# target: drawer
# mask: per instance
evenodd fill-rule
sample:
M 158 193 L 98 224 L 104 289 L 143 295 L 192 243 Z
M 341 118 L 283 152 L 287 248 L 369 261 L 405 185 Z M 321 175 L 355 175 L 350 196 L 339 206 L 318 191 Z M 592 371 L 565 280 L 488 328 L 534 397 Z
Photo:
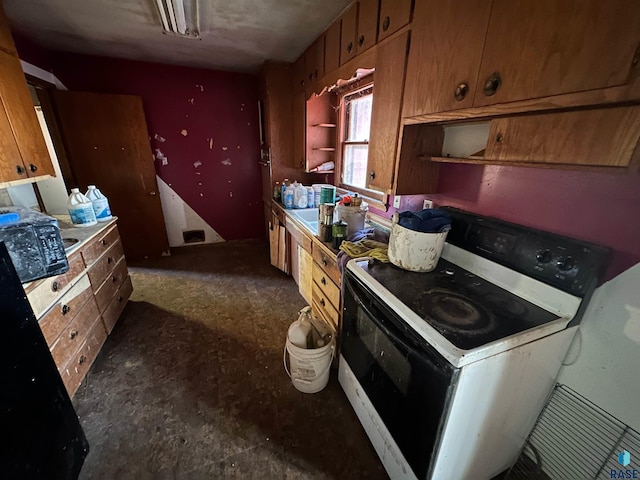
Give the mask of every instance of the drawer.
M 125 259 L 123 256 L 119 262 L 103 283 L 98 289 L 95 294 L 95 300 L 101 313 L 108 305 L 122 283 L 128 275 L 128 271 Z
M 306 234 L 287 216 L 285 226 L 287 231 L 304 250 L 311 254 L 312 251 L 312 239 Z
M 71 358 L 68 364 L 59 370 L 63 381 L 70 397 L 74 395 L 98 354 L 107 337 L 107 334 L 103 324 L 98 317 L 89 332 L 85 341 L 80 348 Z
M 337 310 L 340 305 L 340 289 L 320 266 L 320 265 L 314 262 L 313 269 L 313 281 L 315 282 L 326 297 Z
M 339 325 L 339 311 L 333 306 L 317 284 L 314 283 L 312 290 L 312 306 L 314 313 L 316 313 L 326 321 L 330 323 L 336 331 L 338 331 Z
M 81 277 L 79 281 L 60 298 L 58 302 L 51 307 L 39 320 L 39 325 L 48 344 L 51 347 L 61 333 L 65 326 L 74 319 L 89 298 L 93 298 L 93 292 L 86 274 Z
M 327 252 L 324 246 L 317 242 L 314 242 L 312 254 L 315 261 L 333 281 L 336 285 L 340 285 L 341 281 L 341 276 L 337 264 L 336 256 Z
M 41 317 L 43 313 L 49 309 L 52 304 L 62 297 L 69 286 L 73 284 L 75 279 L 84 271 L 84 264 L 80 253 L 76 252 L 68 258 L 70 269 L 64 274 L 48 278 L 29 286 L 27 296 L 36 317 L 37 318 Z
M 117 228 L 115 225 L 102 235 L 99 235 L 94 239 L 85 247 L 82 250 L 82 255 L 85 264 L 88 268 L 92 264 L 105 252 L 119 240 L 119 233 Z
M 76 316 L 63 330 L 51 349 L 51 353 L 57 365 L 66 365 L 88 337 L 90 331 L 97 318 L 99 318 L 99 312 L 94 300 L 92 298 L 83 306 Z
M 281 224 L 284 225 L 286 224 L 286 215 L 284 211 L 281 207 L 277 206 L 273 206 L 272 210 L 274 214 L 278 219 Z
M 88 272 L 89 278 L 94 291 L 96 292 L 123 256 L 122 244 L 119 241 L 110 248 L 91 266 Z
M 107 333 L 110 334 L 119 318 L 133 290 L 131 280 L 128 275 L 103 313 L 102 318 Z

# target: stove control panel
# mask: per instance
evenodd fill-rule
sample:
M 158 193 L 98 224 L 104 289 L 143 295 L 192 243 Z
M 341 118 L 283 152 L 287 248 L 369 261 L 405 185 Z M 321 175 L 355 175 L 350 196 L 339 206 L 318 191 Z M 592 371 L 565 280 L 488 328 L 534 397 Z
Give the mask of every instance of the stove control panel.
M 452 217 L 452 228 L 447 237 L 448 242 L 568 292 L 577 296 L 583 296 L 594 288 L 607 263 L 609 250 L 603 247 L 535 229 L 469 213 L 452 208 L 444 207 Z

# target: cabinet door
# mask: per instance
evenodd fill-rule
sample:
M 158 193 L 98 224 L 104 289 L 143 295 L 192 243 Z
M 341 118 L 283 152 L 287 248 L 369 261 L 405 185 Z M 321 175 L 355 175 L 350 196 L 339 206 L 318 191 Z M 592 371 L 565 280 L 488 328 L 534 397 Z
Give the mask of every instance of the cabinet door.
M 359 0 L 358 5 L 357 39 L 356 46 L 356 53 L 358 54 L 375 45 L 377 40 L 378 17 L 379 9 L 379 0 Z
M 337 69 L 340 65 L 340 50 L 341 28 L 341 20 L 337 19 L 328 29 L 325 36 L 325 73 L 330 73 Z
M 12 132 L 4 107 L 0 105 L 0 183 L 26 178 L 27 176 L 18 147 Z
M 55 175 L 53 167 L 35 111 L 35 110 L 18 57 L 0 51 L 0 98 L 3 104 L 25 167 L 29 176 Z
M 411 0 L 381 0 L 379 21 L 378 38 L 379 41 L 390 35 L 409 23 L 411 15 Z
M 469 0 L 464 3 L 464 9 L 456 0 L 416 0 L 411 38 L 411 45 L 407 68 L 406 92 L 403 105 L 403 118 L 470 107 L 473 105 L 473 99 L 491 5 L 491 0 Z
M 16 50 L 11 34 L 9 27 L 7 18 L 4 12 L 1 1 L 0 4 L 0 50 L 4 50 L 5 52 L 15 54 Z
M 305 161 L 306 143 L 305 139 L 306 123 L 306 96 L 304 91 L 294 94 L 293 99 L 293 141 L 294 145 L 293 152 L 293 163 L 295 168 L 305 169 Z
M 346 63 L 356 56 L 356 42 L 357 20 L 357 2 L 354 2 L 350 8 L 344 13 L 341 19 L 341 38 L 340 61 L 340 66 Z
M 378 47 L 376 63 L 377 67 L 374 76 L 374 88 L 368 161 L 369 174 L 367 187 L 385 192 L 392 188 L 392 179 L 395 168 L 396 150 L 398 138 L 402 97 L 408 38 L 409 34 L 405 33 L 389 42 Z
M 492 120 L 490 133 L 484 159 L 509 162 L 622 167 L 628 166 L 640 137 L 640 106 L 621 107 L 501 118 Z
M 305 55 L 306 79 L 309 85 L 314 83 L 324 76 L 324 51 L 325 47 L 324 42 L 324 35 L 321 35 L 308 49 Z
M 634 56 L 640 40 L 640 10 L 637 0 L 613 0 L 609 2 L 598 0 L 524 0 L 515 2 L 511 0 L 494 0 L 486 40 L 474 104 L 481 106 L 610 87 L 626 84 L 634 60 Z
M 293 65 L 292 73 L 293 71 L 292 86 L 294 92 L 299 92 L 304 90 L 307 83 L 306 79 L 305 56 L 303 53 L 296 61 Z

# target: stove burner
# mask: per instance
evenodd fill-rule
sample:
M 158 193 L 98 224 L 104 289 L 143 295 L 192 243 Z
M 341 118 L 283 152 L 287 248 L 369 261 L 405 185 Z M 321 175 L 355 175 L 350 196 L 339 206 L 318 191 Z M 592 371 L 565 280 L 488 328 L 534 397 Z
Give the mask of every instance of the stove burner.
M 464 332 L 468 334 L 479 334 L 488 332 L 495 327 L 495 319 L 485 308 L 476 304 L 467 297 L 445 289 L 434 288 L 429 290 L 417 298 L 416 302 L 422 305 L 427 313 L 428 321 L 433 322 L 435 327 L 454 332 Z
M 498 309 L 508 313 L 512 316 L 522 318 L 526 316 L 528 312 L 528 308 L 523 303 L 519 302 L 515 299 L 509 298 L 493 293 L 489 293 L 484 297 L 487 303 Z

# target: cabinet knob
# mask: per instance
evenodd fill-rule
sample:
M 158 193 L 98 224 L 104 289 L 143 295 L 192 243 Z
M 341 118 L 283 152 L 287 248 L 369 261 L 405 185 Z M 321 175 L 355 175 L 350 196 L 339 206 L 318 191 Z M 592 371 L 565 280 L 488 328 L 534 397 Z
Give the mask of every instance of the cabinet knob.
M 390 25 L 390 17 L 388 16 L 386 16 L 383 21 L 382 25 L 382 29 L 383 31 L 387 31 Z
M 124 299 L 123 296 L 119 296 L 117 300 L 120 304 L 123 300 Z
M 492 73 L 485 81 L 483 88 L 483 94 L 486 96 L 492 96 L 497 92 L 500 87 L 502 82 L 501 77 L 497 72 Z
M 324 267 L 328 266 L 328 263 L 326 259 L 323 259 L 322 262 L 323 266 L 326 266 Z
M 327 283 L 325 277 L 322 277 L 321 281 L 322 285 L 326 285 Z
M 101 242 L 102 245 L 105 246 L 108 244 L 107 240 L 105 239 L 104 238 Z
M 371 171 L 369 175 L 369 177 L 371 180 L 375 179 L 376 176 L 375 171 Z
M 32 163 L 29 166 L 30 171 L 34 173 L 38 170 L 38 169 L 37 165 L 36 165 Z
M 114 283 L 118 281 L 118 277 L 117 276 L 113 276 L 112 278 L 112 282 Z
M 77 330 L 73 330 L 75 331 L 70 332 L 70 339 L 72 339 L 72 340 L 76 338 L 79 332 Z
M 365 40 L 365 36 L 363 35 L 361 35 L 358 39 L 358 45 L 361 46 L 363 45 Z
M 65 305 L 67 304 L 63 305 L 61 310 L 62 314 L 63 315 L 64 315 L 68 314 L 71 309 L 72 308 L 67 305 Z
M 469 87 L 467 83 L 466 82 L 462 82 L 457 85 L 454 92 L 454 96 L 455 100 L 460 101 L 467 97 L 469 91 Z
M 56 292 L 60 289 L 60 285 L 59 282 L 55 281 L 54 281 L 51 286 L 51 290 L 54 292 Z
M 349 42 L 347 45 L 346 49 L 349 54 L 352 52 L 353 48 L 353 42 Z
M 504 139 L 503 134 L 499 133 L 498 133 L 496 137 L 496 142 L 498 143 L 502 143 Z
M 81 365 L 85 363 L 87 359 L 86 356 L 83 355 L 79 358 L 78 363 L 80 365 Z
M 320 299 L 320 303 L 322 306 L 323 307 L 327 306 L 326 305 L 324 299 Z
M 114 261 L 113 260 L 112 257 L 108 257 L 107 259 L 107 263 L 110 264 Z
M 24 175 L 26 172 L 25 168 L 23 166 L 19 165 L 16 166 L 16 171 L 18 175 Z

